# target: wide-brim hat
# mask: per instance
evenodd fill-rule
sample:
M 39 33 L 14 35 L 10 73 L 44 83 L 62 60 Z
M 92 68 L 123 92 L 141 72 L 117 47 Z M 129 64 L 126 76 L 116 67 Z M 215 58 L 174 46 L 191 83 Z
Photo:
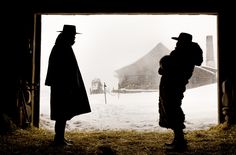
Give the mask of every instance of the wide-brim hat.
M 65 25 L 64 24 L 63 29 L 62 31 L 58 31 L 56 32 L 61 32 L 69 34 L 81 34 L 83 33 L 76 32 L 76 26 L 74 25 Z
M 192 42 L 192 35 L 184 32 L 180 33 L 178 37 L 172 37 L 172 39 L 176 40 L 180 41 L 178 40 L 185 41 Z

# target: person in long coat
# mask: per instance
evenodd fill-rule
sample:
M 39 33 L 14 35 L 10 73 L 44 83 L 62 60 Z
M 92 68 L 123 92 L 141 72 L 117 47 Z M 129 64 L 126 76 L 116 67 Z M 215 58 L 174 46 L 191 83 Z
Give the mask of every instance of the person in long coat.
M 52 49 L 49 57 L 47 74 L 46 76 L 45 85 L 50 86 L 51 90 L 50 99 L 50 105 L 51 109 L 50 114 L 51 120 L 55 120 L 55 134 L 54 141 L 56 144 L 60 144 L 65 145 L 70 144 L 68 140 L 66 140 L 64 136 L 65 132 L 66 121 L 74 117 L 74 116 L 91 112 L 91 110 L 87 94 L 83 80 L 77 62 L 76 58 L 73 51 L 72 46 L 75 42 L 75 35 L 77 34 L 75 25 L 64 25 L 63 29 L 58 36 Z
M 192 35 L 187 33 L 182 33 L 177 37 L 173 37 L 171 38 L 177 40 L 176 46 L 174 50 L 168 55 L 162 57 L 159 62 L 160 66 L 158 72 L 161 76 L 159 88 L 159 125 L 162 127 L 172 129 L 174 133 L 174 139 L 170 144 L 166 143 L 167 149 L 184 150 L 186 147 L 186 141 L 184 137 L 183 129 L 185 129 L 185 125 L 184 123 L 185 119 L 185 115 L 181 107 L 182 103 L 182 99 L 184 98 L 184 93 L 186 89 L 186 85 L 187 85 L 191 77 L 194 70 L 195 65 L 199 66 L 202 64 L 203 60 L 202 54 L 202 50 L 198 44 L 192 41 Z

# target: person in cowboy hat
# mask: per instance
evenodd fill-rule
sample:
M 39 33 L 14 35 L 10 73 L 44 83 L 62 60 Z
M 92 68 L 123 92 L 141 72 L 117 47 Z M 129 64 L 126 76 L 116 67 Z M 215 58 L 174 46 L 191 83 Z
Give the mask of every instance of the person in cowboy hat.
M 65 131 L 66 121 L 77 115 L 91 112 L 91 110 L 84 84 L 77 62 L 76 58 L 73 51 L 72 46 L 75 42 L 75 38 L 76 34 L 81 34 L 76 32 L 76 27 L 73 25 L 64 25 L 63 30 L 61 31 L 56 39 L 55 44 L 52 49 L 49 57 L 48 68 L 45 83 L 45 85 L 50 86 L 51 93 L 50 98 L 50 107 L 51 105 L 50 114 L 51 120 L 55 120 L 55 130 L 54 143 L 57 145 L 70 145 L 71 143 L 65 139 L 64 134 L 65 136 Z
M 176 46 L 174 50 L 168 55 L 162 57 L 159 62 L 160 66 L 158 72 L 161 76 L 159 88 L 159 125 L 162 127 L 172 129 L 174 133 L 174 140 L 170 143 L 166 143 L 166 148 L 169 150 L 173 150 L 182 151 L 186 149 L 187 143 L 185 139 L 183 130 L 185 127 L 184 123 L 185 119 L 185 115 L 181 107 L 182 101 L 186 87 L 192 75 L 195 65 L 200 66 L 203 61 L 202 50 L 198 44 L 192 41 L 192 35 L 184 32 L 181 32 L 178 37 L 172 37 L 172 39 L 177 40 Z

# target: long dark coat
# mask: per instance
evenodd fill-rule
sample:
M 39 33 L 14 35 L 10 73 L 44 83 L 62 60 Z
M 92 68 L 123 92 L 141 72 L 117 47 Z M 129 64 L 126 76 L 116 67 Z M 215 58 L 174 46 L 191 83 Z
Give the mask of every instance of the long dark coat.
M 50 98 L 51 112 L 51 120 L 64 119 L 69 120 L 73 117 L 77 115 L 86 113 L 91 112 L 89 102 L 86 91 L 80 71 L 71 45 L 67 44 L 66 42 L 58 41 L 54 46 L 51 52 L 49 59 L 48 69 L 46 78 L 45 85 L 51 86 L 51 94 Z
M 189 79 L 191 78 L 195 65 L 201 65 L 203 60 L 202 53 L 201 49 L 197 43 L 192 43 L 182 47 L 178 47 L 169 54 L 171 55 L 167 55 L 160 59 L 160 63 L 159 74 L 162 75 L 160 82 L 159 89 L 159 125 L 162 127 L 174 129 L 181 129 L 185 128 L 184 122 L 185 120 L 185 115 L 181 107 L 184 94 Z

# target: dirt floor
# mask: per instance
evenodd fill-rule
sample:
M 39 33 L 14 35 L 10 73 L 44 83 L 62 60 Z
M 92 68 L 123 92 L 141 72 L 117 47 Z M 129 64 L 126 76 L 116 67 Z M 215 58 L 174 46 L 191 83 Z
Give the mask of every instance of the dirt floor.
M 34 155 L 62 155 L 66 154 L 71 155 L 132 155 L 151 155 L 174 154 L 182 154 L 191 155 L 195 154 L 200 155 L 231 155 L 236 154 L 236 126 L 234 126 L 227 128 L 223 125 L 218 125 L 208 130 L 203 130 L 187 131 L 185 135 L 188 142 L 188 147 L 186 151 L 181 153 L 179 152 L 170 152 L 165 150 L 164 143 L 172 140 L 173 136 L 171 131 L 161 132 L 150 132 L 124 131 L 100 131 L 86 132 L 78 131 L 66 132 L 66 138 L 73 141 L 73 145 L 61 147 L 53 145 L 53 138 L 54 134 L 52 131 L 36 128 L 22 129 L 18 129 L 10 133 L 0 134 L 0 155 L 20 154 L 25 155 L 31 154 Z

